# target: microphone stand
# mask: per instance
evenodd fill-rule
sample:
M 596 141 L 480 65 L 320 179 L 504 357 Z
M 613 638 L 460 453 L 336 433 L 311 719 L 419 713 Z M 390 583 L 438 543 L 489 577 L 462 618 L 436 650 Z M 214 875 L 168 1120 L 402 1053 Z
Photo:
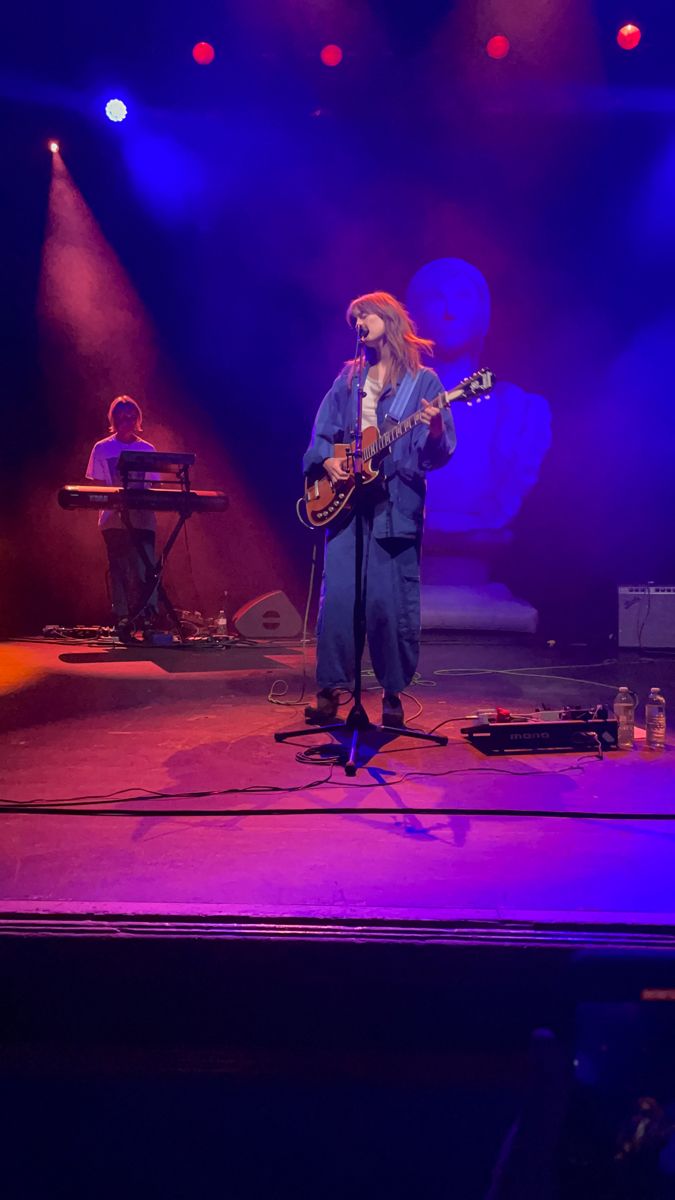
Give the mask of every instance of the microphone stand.
M 352 456 L 352 467 L 355 485 L 354 500 L 355 542 L 355 585 L 354 592 L 353 625 L 355 656 L 355 677 L 352 707 L 345 722 L 346 727 L 352 733 L 349 758 L 345 766 L 345 773 L 351 776 L 356 773 L 357 766 L 356 762 L 359 734 L 367 730 L 371 724 L 362 702 L 362 660 L 365 638 L 365 613 L 363 591 L 363 561 L 364 539 L 363 488 L 363 438 L 362 431 L 363 403 L 368 367 L 368 363 L 362 338 L 362 331 L 357 328 L 357 340 L 355 357 L 360 359 L 356 402 L 356 421 L 354 433 L 354 450 Z
M 332 733 L 345 729 L 351 732 L 350 752 L 344 767 L 347 776 L 354 776 L 358 768 L 357 758 L 360 735 L 371 730 L 392 734 L 396 737 L 406 737 L 442 746 L 447 745 L 448 739 L 445 735 L 432 734 L 397 726 L 375 725 L 369 719 L 362 702 L 362 661 L 365 639 L 365 613 L 363 587 L 364 518 L 363 507 L 363 450 L 362 427 L 363 403 L 368 364 L 360 330 L 357 326 L 357 337 L 355 359 L 360 358 L 356 412 L 356 426 L 354 432 L 354 449 L 351 456 L 355 488 L 354 493 L 355 549 L 355 580 L 353 618 L 353 626 L 355 657 L 355 677 L 352 706 L 345 722 L 338 721 L 317 727 L 316 731 Z M 301 735 L 307 735 L 306 728 L 274 734 L 275 741 L 282 742 Z

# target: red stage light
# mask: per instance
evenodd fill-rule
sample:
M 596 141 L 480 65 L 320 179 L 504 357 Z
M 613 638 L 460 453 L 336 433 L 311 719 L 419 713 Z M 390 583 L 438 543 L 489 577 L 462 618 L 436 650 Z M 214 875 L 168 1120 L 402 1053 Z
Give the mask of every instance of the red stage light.
M 53 155 L 59 152 L 59 146 L 58 142 L 54 141 L 50 141 L 48 144 L 48 148 Z
M 208 65 L 212 63 L 215 57 L 215 49 L 210 43 L 202 41 L 198 43 L 193 47 L 192 52 L 193 59 L 200 65 Z
M 343 58 L 343 52 L 340 46 L 333 44 L 328 44 L 322 48 L 320 55 L 321 61 L 325 66 L 332 67 L 339 65 Z
M 621 27 L 617 34 L 617 41 L 620 47 L 625 50 L 632 50 L 637 46 L 641 39 L 641 31 L 636 25 L 628 23 Z
M 510 47 L 510 40 L 504 35 L 494 35 L 488 41 L 486 45 L 486 51 L 489 56 L 494 59 L 502 59 L 509 53 Z

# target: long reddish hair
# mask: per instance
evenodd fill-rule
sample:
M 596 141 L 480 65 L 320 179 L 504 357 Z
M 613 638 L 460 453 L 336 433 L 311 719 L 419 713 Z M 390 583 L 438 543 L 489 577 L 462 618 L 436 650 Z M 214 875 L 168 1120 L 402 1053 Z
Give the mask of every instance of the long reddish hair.
M 398 384 L 408 370 L 414 375 L 421 369 L 421 354 L 433 354 L 434 344 L 432 340 L 421 338 L 417 333 L 416 326 L 403 304 L 392 295 L 382 290 L 362 295 L 351 301 L 346 312 L 347 322 L 352 326 L 358 317 L 372 313 L 378 315 L 384 322 L 385 332 L 391 355 L 391 361 L 387 375 L 387 382 L 394 385 Z M 349 379 L 351 380 L 359 364 L 359 359 L 349 361 Z M 368 347 L 365 351 L 368 356 Z

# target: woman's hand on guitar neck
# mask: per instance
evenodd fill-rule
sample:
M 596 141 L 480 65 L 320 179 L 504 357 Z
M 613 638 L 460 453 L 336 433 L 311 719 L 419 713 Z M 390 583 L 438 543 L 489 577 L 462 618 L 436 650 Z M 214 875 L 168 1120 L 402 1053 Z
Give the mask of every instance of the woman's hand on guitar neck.
M 440 407 L 435 403 L 422 399 L 422 409 L 420 419 L 424 424 L 428 425 L 431 438 L 438 440 L 442 437 L 443 431 L 443 421 Z
M 323 468 L 331 483 L 335 484 L 340 481 L 347 480 L 349 477 L 346 460 L 334 457 L 330 457 L 323 461 Z

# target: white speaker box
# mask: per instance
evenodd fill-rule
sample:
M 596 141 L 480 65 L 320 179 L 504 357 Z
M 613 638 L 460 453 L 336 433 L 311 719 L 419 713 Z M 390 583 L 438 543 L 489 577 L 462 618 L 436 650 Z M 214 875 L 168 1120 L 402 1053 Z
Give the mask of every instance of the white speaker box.
M 284 593 L 280 591 L 272 591 L 248 602 L 237 611 L 233 618 L 234 629 L 243 637 L 258 639 L 293 638 L 299 636 L 302 628 L 301 616 Z
M 618 643 L 620 647 L 659 648 L 675 648 L 675 586 L 627 585 L 618 587 Z

